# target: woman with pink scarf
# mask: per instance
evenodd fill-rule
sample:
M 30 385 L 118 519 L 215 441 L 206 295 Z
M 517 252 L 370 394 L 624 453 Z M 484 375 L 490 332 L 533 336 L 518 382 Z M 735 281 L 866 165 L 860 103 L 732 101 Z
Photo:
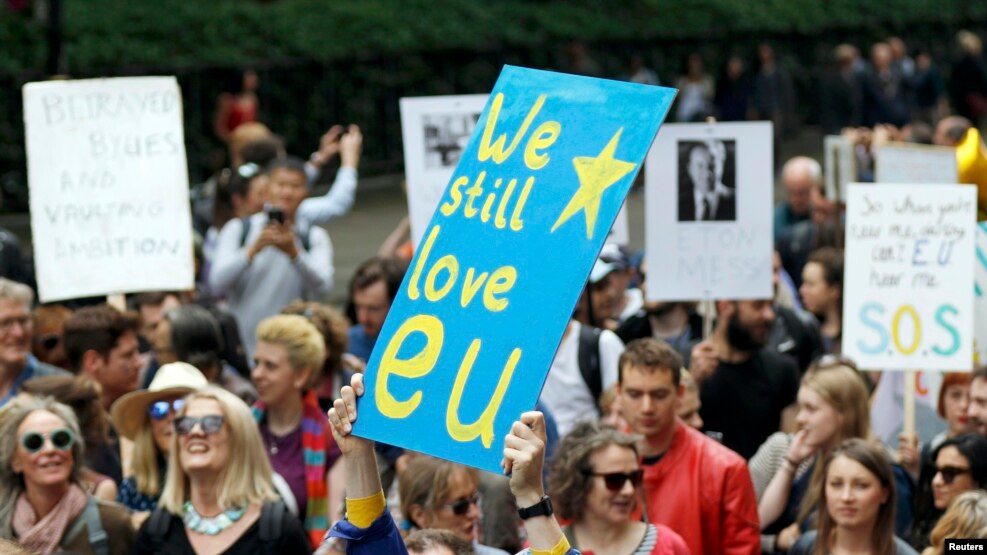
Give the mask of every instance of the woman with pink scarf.
M 20 397 L 0 410 L 0 538 L 13 540 L 34 552 L 44 555 L 64 551 L 88 555 L 120 555 L 132 553 L 135 535 L 126 509 L 113 503 L 98 500 L 85 492 L 80 485 L 80 467 L 75 461 L 83 461 L 83 441 L 75 415 L 70 408 L 49 398 Z

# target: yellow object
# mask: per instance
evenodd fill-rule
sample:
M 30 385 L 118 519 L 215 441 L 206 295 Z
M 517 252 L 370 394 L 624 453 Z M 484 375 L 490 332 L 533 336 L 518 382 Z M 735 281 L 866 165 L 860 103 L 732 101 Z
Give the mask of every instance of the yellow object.
M 531 555 L 563 555 L 570 549 L 570 545 L 566 537 L 564 535 L 555 546 L 549 551 L 537 550 L 531 549 Z
M 367 497 L 354 499 L 346 498 L 346 518 L 350 523 L 358 528 L 364 529 L 369 528 L 372 523 L 383 514 L 385 506 L 385 497 L 383 491 L 380 491 L 375 494 Z
M 978 220 L 983 221 L 987 216 L 987 150 L 981 140 L 979 131 L 975 128 L 970 128 L 956 149 L 959 183 L 977 185 L 978 193 Z

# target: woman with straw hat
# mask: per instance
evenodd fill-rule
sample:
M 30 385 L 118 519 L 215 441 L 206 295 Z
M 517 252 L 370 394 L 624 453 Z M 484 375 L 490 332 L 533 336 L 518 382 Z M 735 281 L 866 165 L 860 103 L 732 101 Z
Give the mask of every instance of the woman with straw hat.
M 147 390 L 135 391 L 125 395 L 115 402 L 111 410 L 113 423 L 120 435 L 134 442 L 130 475 L 120 484 L 118 501 L 138 513 L 134 517 L 135 524 L 141 522 L 156 506 L 163 487 L 173 427 L 172 422 L 175 414 L 181 407 L 185 396 L 208 385 L 206 378 L 197 368 L 183 361 L 162 365 Z

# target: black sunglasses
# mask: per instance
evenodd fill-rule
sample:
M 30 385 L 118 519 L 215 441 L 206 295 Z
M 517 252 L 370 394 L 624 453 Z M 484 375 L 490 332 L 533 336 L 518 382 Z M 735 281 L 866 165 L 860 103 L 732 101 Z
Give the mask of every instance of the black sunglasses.
M 943 481 L 946 485 L 951 485 L 956 478 L 961 475 L 970 473 L 970 469 L 951 466 L 944 466 L 940 467 L 936 467 L 936 473 L 942 475 Z
M 76 437 L 74 433 L 68 428 L 59 428 L 54 430 L 47 436 L 54 448 L 60 451 L 67 451 L 74 445 Z M 43 448 L 47 437 L 38 432 L 27 432 L 21 436 L 20 441 L 23 448 L 30 454 L 36 453 Z
M 47 351 L 51 351 L 57 347 L 61 340 L 61 336 L 58 334 L 48 334 L 38 338 L 38 343 Z
M 460 499 L 452 503 L 450 503 L 442 506 L 450 508 L 455 515 L 460 516 L 464 516 L 468 513 L 471 506 L 475 505 L 479 507 L 479 493 L 475 493 L 469 497 Z
M 208 435 L 217 433 L 221 430 L 226 418 L 222 415 L 208 415 L 201 417 L 196 417 L 182 416 L 174 420 L 174 427 L 177 434 L 182 436 L 190 434 L 196 425 L 200 425 L 202 432 Z
M 609 473 L 600 473 L 586 472 L 586 476 L 597 476 L 603 478 L 605 486 L 609 491 L 618 492 L 622 490 L 626 482 L 630 481 L 632 485 L 635 489 L 640 487 L 643 481 L 643 470 L 639 469 L 628 473 L 621 473 L 617 472 Z

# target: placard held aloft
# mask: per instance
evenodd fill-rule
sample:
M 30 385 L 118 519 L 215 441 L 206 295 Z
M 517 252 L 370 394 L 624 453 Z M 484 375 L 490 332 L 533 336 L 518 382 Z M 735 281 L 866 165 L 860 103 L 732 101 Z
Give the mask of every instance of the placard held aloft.
M 505 66 L 433 216 L 368 362 L 366 377 L 367 392 L 361 400 L 355 434 L 499 473 L 503 438 L 521 413 L 533 409 L 555 352 L 604 239 L 675 96 L 675 90 Z

